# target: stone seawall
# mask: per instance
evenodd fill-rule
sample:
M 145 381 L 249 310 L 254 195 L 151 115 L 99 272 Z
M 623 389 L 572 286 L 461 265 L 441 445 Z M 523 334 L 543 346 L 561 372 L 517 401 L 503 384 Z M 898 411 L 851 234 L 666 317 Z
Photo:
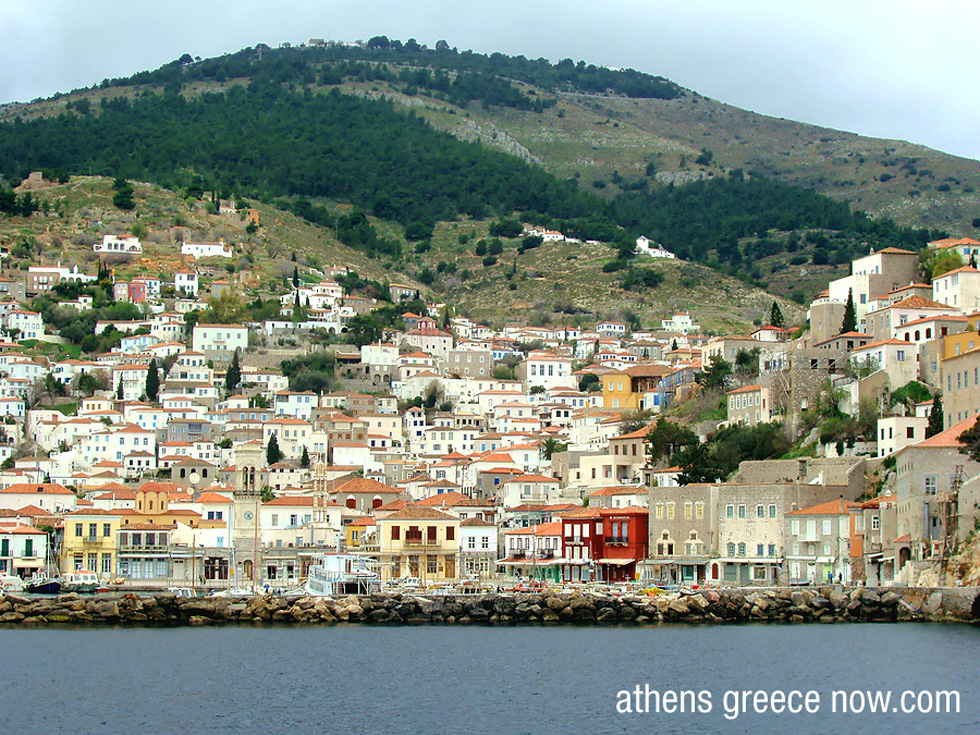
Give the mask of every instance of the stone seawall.
M 376 624 L 581 624 L 645 625 L 671 623 L 836 622 L 970 621 L 980 618 L 980 591 L 976 588 L 944 589 L 841 589 L 826 588 L 710 589 L 689 594 L 667 593 L 654 597 L 604 594 L 590 592 L 437 596 L 385 594 L 331 598 L 315 597 L 179 597 L 166 593 L 147 595 L 127 593 L 87 597 L 71 594 L 47 598 L 6 595 L 0 598 L 0 626 L 93 625 L 216 625 L 270 623 L 328 624 L 347 623 Z

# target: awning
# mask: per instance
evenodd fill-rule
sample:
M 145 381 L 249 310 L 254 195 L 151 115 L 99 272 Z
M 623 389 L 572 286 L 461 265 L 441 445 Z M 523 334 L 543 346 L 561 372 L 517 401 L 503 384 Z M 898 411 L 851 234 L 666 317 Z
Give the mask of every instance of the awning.
M 875 553 L 867 554 L 867 558 L 870 560 L 880 559 L 883 558 L 883 552 L 879 552 Z
M 826 556 L 822 556 L 816 558 L 816 563 L 832 563 L 835 561 L 835 557 Z
M 597 563 L 601 564 L 619 566 L 624 566 L 629 564 L 636 563 L 637 560 L 633 559 L 617 558 L 606 558 L 604 559 L 599 559 Z
M 552 559 L 536 559 L 538 560 L 523 558 L 508 558 L 499 560 L 495 563 L 504 565 L 537 566 L 550 566 L 560 562 L 560 560 Z

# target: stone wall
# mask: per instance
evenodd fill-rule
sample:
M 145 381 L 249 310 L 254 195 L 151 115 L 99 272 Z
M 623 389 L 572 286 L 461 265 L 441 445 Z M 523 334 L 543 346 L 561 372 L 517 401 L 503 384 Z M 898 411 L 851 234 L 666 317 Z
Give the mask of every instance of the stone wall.
M 267 623 L 335 624 L 340 623 L 388 624 L 615 624 L 646 625 L 667 623 L 834 622 L 970 621 L 980 617 L 979 589 L 886 589 L 856 588 L 849 590 L 826 588 L 774 588 L 762 590 L 712 589 L 685 595 L 675 593 L 652 596 L 620 596 L 587 592 L 450 596 L 383 594 L 334 598 L 314 597 L 177 597 L 172 594 L 140 595 L 130 593 L 81 597 L 73 593 L 44 599 L 7 595 L 0 598 L 0 625 L 12 626 L 81 625 L 213 625 Z

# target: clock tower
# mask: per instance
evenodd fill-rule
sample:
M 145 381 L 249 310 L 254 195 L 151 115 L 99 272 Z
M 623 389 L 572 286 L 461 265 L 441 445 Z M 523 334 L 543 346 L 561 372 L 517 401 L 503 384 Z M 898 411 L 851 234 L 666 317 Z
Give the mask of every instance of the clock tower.
M 233 493 L 234 505 L 231 533 L 235 562 L 235 585 L 239 587 L 251 587 L 261 585 L 264 579 L 261 554 L 261 493 L 262 481 L 265 471 L 265 451 L 260 442 L 249 442 L 237 448 L 235 454 L 235 489 Z

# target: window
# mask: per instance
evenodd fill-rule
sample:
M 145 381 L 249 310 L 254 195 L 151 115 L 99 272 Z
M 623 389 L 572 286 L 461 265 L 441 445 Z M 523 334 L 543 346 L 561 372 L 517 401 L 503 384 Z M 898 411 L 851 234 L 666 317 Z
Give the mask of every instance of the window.
M 451 541 L 455 539 L 455 528 L 452 526 L 448 526 L 446 529 L 446 540 Z
M 757 543 L 756 556 L 759 557 L 763 557 L 764 555 L 764 544 L 759 543 L 758 545 Z
M 791 535 L 799 535 L 800 531 L 800 521 L 794 518 L 791 522 Z
M 428 574 L 437 574 L 437 556 L 433 555 L 426 555 L 426 566 Z
M 394 524 L 391 529 L 391 541 L 400 540 L 400 526 Z
M 485 550 L 490 548 L 489 547 L 489 536 L 483 536 L 481 539 L 481 548 Z
M 824 519 L 822 525 L 822 535 L 831 535 L 832 531 L 832 521 L 829 519 Z
M 103 534 L 102 532 L 103 537 L 111 537 L 111 524 L 105 522 L 103 525 Z
M 740 542 L 738 545 L 738 556 L 743 557 L 746 555 L 746 546 L 745 542 Z
M 438 542 L 438 527 L 434 526 L 427 526 L 427 543 L 434 544 Z
M 734 557 L 736 552 L 736 544 L 730 541 L 727 545 L 727 552 L 729 557 Z
M 938 477 L 935 475 L 927 475 L 923 477 L 924 487 L 923 494 L 932 495 L 936 494 L 938 487 Z
M 693 508 L 692 503 L 688 502 L 684 502 L 684 516 L 688 519 L 692 518 L 693 514 Z
M 773 519 L 777 517 L 777 508 L 776 504 L 770 504 L 768 507 L 769 519 Z
M 700 502 L 695 504 L 695 514 L 697 519 L 702 519 L 704 515 L 704 503 Z
M 674 518 L 675 508 L 675 503 L 669 502 L 667 505 L 667 518 L 669 519 Z
M 476 546 L 476 539 L 473 535 L 467 538 L 467 548 L 470 550 L 475 550 Z
M 872 516 L 872 521 L 871 526 L 873 531 L 877 531 L 880 530 L 880 516 Z
M 75 523 L 75 537 L 79 537 L 79 538 L 83 536 L 83 524 L 79 523 Z
M 769 544 L 768 547 L 768 556 L 771 557 L 775 557 L 776 555 L 776 548 L 775 544 Z
M 757 519 L 765 519 L 765 506 L 760 503 L 757 507 Z
M 741 503 L 738 507 L 738 516 L 741 520 L 746 518 L 746 506 L 742 504 Z
M 730 519 L 734 518 L 734 505 L 730 504 L 726 506 L 726 517 Z

